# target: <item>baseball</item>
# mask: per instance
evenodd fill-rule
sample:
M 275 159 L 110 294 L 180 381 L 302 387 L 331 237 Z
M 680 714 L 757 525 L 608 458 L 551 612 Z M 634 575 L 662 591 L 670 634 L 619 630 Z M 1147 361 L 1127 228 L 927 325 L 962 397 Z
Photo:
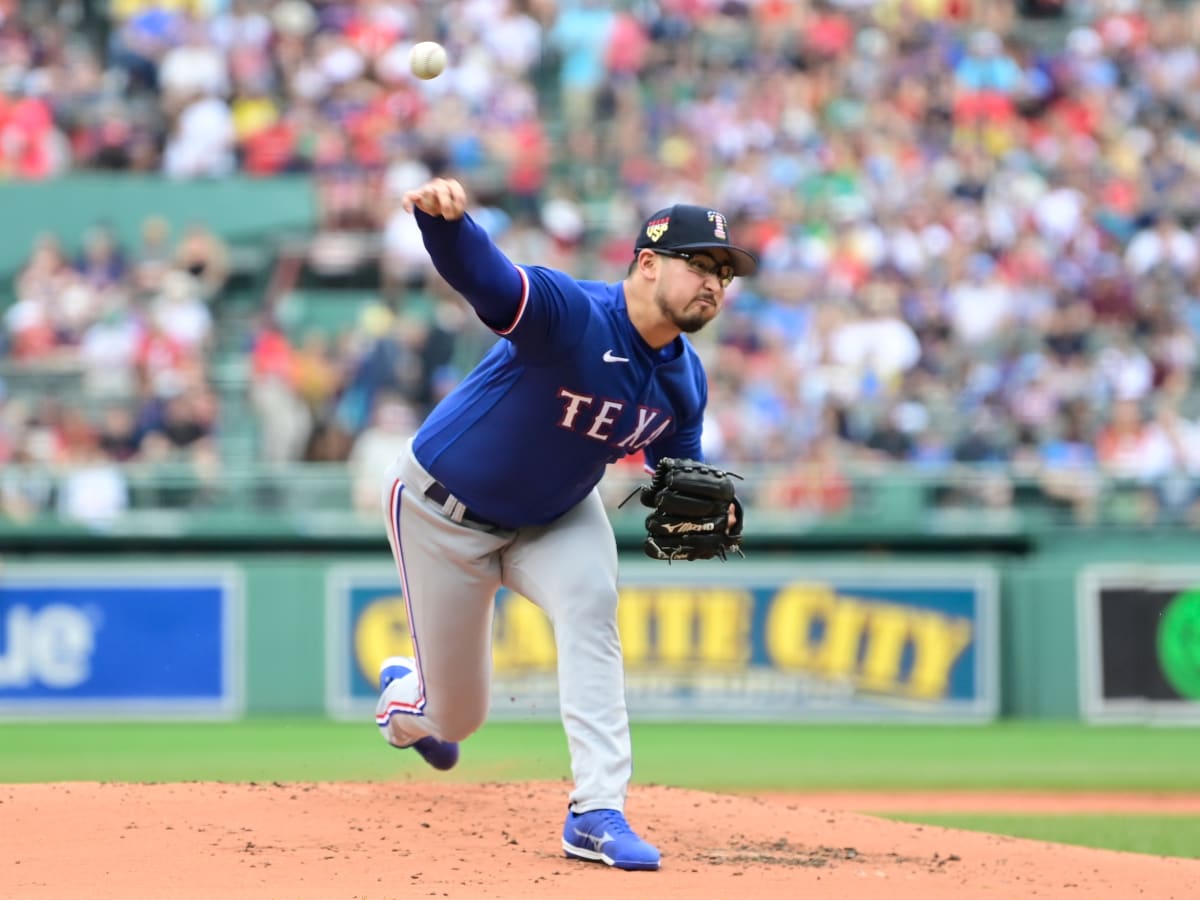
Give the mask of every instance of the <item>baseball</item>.
M 429 41 L 415 43 L 410 53 L 410 65 L 412 73 L 418 78 L 425 80 L 433 79 L 442 73 L 446 65 L 447 55 L 443 46 L 437 42 Z

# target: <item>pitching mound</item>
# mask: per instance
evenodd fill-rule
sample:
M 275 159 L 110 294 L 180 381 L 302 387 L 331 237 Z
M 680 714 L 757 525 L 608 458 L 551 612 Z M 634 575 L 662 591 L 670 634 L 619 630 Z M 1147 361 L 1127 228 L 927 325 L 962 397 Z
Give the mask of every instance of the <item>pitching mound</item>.
M 1200 861 L 1108 852 L 886 821 L 837 808 L 821 798 L 753 798 L 658 787 L 635 787 L 627 809 L 632 823 L 663 851 L 663 869 L 656 873 L 626 873 L 564 858 L 558 841 L 568 786 L 558 783 L 474 785 L 415 782 L 376 784 L 178 784 L 144 785 L 76 783 L 0 786 L 0 896 L 19 898 L 322 898 L 633 898 L 835 898 L 839 900 L 1067 897 L 1079 900 L 1190 900 L 1200 895 Z M 870 805 L 857 794 L 853 805 Z

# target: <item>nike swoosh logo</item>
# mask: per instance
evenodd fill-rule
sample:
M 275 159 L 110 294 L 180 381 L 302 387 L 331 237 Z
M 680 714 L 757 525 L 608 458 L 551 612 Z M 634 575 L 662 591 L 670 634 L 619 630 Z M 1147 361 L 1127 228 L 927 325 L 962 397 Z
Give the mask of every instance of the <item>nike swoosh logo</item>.
M 611 349 L 605 351 L 602 358 L 605 363 L 619 363 L 630 362 L 629 358 L 616 356 Z

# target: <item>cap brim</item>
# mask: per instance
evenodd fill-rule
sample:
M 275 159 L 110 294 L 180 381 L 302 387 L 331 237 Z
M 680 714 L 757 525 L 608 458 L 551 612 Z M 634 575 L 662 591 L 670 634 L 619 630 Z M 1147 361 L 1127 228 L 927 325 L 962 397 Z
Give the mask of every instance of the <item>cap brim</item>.
M 720 250 L 728 252 L 732 258 L 735 275 L 740 277 L 754 275 L 757 271 L 759 263 L 757 256 L 743 248 L 728 244 L 716 242 L 700 242 L 674 246 L 669 249 L 681 251 Z

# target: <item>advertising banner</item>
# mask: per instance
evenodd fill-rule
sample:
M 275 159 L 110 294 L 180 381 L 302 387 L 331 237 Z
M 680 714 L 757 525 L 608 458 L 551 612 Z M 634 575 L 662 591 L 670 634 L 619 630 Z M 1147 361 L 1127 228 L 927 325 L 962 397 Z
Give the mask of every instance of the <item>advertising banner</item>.
M 998 632 L 996 574 L 991 566 L 867 564 L 844 568 L 793 563 L 747 563 L 675 565 L 635 561 L 622 564 L 618 623 L 624 649 L 627 700 L 632 715 L 658 719 L 858 720 L 989 721 L 998 712 Z M 339 566 L 330 571 L 327 599 L 327 708 L 337 718 L 370 715 L 377 693 L 378 664 L 387 656 L 412 654 L 404 601 L 394 567 Z M 503 589 L 496 598 L 493 644 L 492 716 L 557 716 L 554 633 L 546 616 L 525 598 Z
M 218 565 L 126 566 L 97 564 L 34 566 L 6 564 L 0 571 L 0 716 L 10 718 L 116 716 L 231 718 L 242 711 L 242 597 L 240 576 L 234 568 Z
M 1161 565 L 1100 565 L 1085 568 L 1080 574 L 1078 595 L 1081 705 L 1085 718 L 1094 722 L 1138 722 L 1158 720 L 1200 722 L 1200 567 Z

